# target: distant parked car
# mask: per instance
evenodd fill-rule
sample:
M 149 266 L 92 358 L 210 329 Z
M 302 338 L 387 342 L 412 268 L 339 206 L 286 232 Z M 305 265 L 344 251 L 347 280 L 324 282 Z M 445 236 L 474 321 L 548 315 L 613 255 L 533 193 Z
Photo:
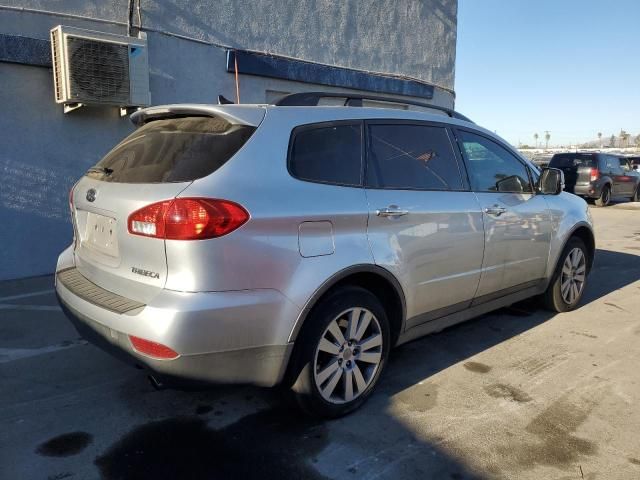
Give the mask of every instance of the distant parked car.
M 600 153 L 563 153 L 554 155 L 550 162 L 548 167 L 561 169 L 565 176 L 565 190 L 581 197 L 595 199 L 596 206 L 605 206 L 610 203 L 612 196 L 628 197 L 633 201 L 640 201 L 640 176 L 633 174 L 623 168 L 619 157 L 613 155 Z

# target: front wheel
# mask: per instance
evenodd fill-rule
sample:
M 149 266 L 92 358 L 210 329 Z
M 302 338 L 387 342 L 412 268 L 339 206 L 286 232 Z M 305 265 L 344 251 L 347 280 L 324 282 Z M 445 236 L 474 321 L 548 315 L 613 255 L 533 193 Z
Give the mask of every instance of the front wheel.
M 582 297 L 586 284 L 588 265 L 588 254 L 584 242 L 580 239 L 576 237 L 572 237 L 567 244 L 563 251 L 551 281 L 544 295 L 544 299 L 546 307 L 551 310 L 557 312 L 564 312 L 572 310 L 577 307 Z
M 605 185 L 602 189 L 599 197 L 595 199 L 595 205 L 599 207 L 603 207 L 607 206 L 610 202 L 611 194 L 611 190 L 609 186 L 610 185 Z
M 320 302 L 306 321 L 293 362 L 295 382 L 292 389 L 297 402 L 304 411 L 313 415 L 328 418 L 339 417 L 359 407 L 372 392 L 385 365 L 390 347 L 390 331 L 385 311 L 378 299 L 369 291 L 359 287 L 347 287 L 334 292 Z

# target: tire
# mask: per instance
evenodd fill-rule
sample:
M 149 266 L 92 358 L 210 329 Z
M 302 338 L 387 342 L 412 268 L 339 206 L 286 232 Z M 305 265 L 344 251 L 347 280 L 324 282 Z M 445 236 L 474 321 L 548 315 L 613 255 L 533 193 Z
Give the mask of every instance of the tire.
M 294 349 L 289 378 L 294 381 L 291 390 L 296 402 L 305 413 L 322 418 L 334 418 L 342 416 L 356 409 L 364 403 L 375 387 L 386 364 L 390 348 L 391 337 L 389 323 L 384 309 L 377 297 L 367 290 L 356 286 L 342 287 L 320 301 L 307 319 Z
M 595 199 L 595 205 L 599 207 L 603 207 L 607 206 L 610 202 L 611 198 L 611 189 L 609 185 L 605 185 L 602 189 L 599 197 Z
M 572 237 L 567 243 L 560 257 L 551 281 L 543 297 L 546 308 L 559 313 L 569 311 L 575 309 L 578 305 L 583 295 L 586 284 L 589 259 L 587 250 L 583 241 L 576 237 Z M 579 253 L 575 252 L 579 249 Z M 567 291 L 567 284 L 569 288 Z

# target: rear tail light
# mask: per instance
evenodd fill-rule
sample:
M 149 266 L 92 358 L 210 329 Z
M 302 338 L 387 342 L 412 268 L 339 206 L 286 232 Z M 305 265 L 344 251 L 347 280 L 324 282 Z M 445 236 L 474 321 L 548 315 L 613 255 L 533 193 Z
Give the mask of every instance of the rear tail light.
M 590 173 L 590 181 L 595 181 L 599 179 L 600 173 L 598 169 L 596 168 L 591 168 Z
M 220 237 L 229 233 L 243 225 L 249 218 L 249 214 L 242 206 L 230 201 L 217 199 L 199 198 L 179 198 L 151 204 L 134 212 L 128 217 L 128 230 L 130 234 L 174 240 L 196 240 Z
M 179 354 L 170 348 L 162 344 L 143 339 L 135 336 L 129 335 L 129 338 L 134 349 L 138 352 L 156 359 L 169 360 L 177 358 Z

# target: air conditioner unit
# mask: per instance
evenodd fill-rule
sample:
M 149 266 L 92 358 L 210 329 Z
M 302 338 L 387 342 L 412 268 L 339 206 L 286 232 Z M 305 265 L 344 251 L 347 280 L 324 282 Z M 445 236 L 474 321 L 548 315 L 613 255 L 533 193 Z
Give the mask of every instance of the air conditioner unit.
M 140 38 L 104 33 L 59 25 L 50 31 L 51 37 L 55 98 L 57 103 L 65 104 L 65 112 L 85 104 L 94 105 L 109 105 L 123 107 L 148 106 L 150 102 L 148 64 L 148 54 L 146 36 L 143 32 Z

